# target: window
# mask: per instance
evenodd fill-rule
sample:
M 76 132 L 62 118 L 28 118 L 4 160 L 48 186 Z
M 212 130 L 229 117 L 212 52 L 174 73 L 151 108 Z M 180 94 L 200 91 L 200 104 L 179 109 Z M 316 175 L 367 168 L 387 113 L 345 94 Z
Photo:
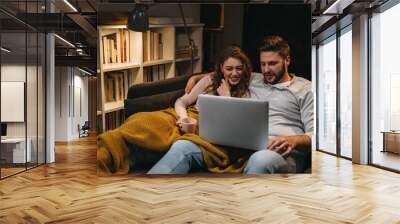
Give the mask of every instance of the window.
M 318 142 L 317 149 L 332 153 L 336 153 L 336 90 L 336 36 L 331 36 L 326 42 L 319 45 L 318 52 L 318 85 L 318 106 L 317 110 L 318 116 Z
M 344 29 L 339 39 L 340 51 L 340 116 L 340 155 L 345 157 L 352 158 L 352 33 L 351 26 Z
M 0 86 L 2 97 L 0 108 L 2 116 L 0 122 L 6 128 L 2 134 L 2 138 L 0 146 L 0 179 L 10 176 L 45 163 L 45 119 L 45 64 L 46 54 L 45 49 L 46 41 L 45 34 L 40 31 L 25 25 L 25 24 L 4 12 L 0 12 L 0 16 L 3 22 L 7 21 L 9 22 L 1 24 L 0 33 Z M 45 4 L 45 1 L 24 2 L 6 1 L 0 1 L 0 7 L 7 6 L 16 10 L 16 14 L 23 16 L 27 13 L 41 13 L 41 6 Z M 11 95 L 15 97 L 8 97 L 8 102 L 5 101 L 3 97 Z
M 399 154 L 391 153 L 384 147 L 383 132 L 400 131 L 400 102 L 399 98 L 400 92 L 400 64 L 398 58 L 398 52 L 400 52 L 400 47 L 399 43 L 400 37 L 400 31 L 396 28 L 400 19 L 400 3 L 393 7 L 379 14 L 374 14 L 371 20 L 371 100 L 371 119 L 372 155 L 372 163 L 378 165 L 398 170 L 400 170 L 400 158 Z M 400 143 L 400 132 L 396 141 Z M 396 145 L 397 149 L 400 146 Z

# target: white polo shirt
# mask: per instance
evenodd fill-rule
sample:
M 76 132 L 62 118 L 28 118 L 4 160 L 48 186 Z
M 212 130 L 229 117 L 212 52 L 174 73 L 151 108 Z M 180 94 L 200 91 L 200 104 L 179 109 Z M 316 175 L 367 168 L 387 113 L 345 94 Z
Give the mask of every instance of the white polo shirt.
M 263 99 L 269 101 L 269 136 L 292 135 L 297 135 L 306 134 L 312 136 L 314 130 L 313 119 L 314 121 L 313 98 L 312 86 L 311 82 L 303 78 L 290 74 L 293 78 L 289 81 L 284 83 L 280 83 L 273 85 L 264 83 L 264 76 L 260 73 L 252 73 L 249 90 L 250 88 L 251 98 Z

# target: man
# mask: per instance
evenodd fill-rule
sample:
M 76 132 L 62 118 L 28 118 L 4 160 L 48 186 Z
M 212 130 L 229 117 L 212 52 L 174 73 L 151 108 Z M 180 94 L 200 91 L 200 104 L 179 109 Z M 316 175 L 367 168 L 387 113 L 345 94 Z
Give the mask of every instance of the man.
M 307 80 L 288 73 L 288 67 L 291 61 L 290 54 L 290 48 L 287 42 L 282 38 L 278 36 L 267 36 L 260 48 L 260 60 L 262 74 L 258 73 L 252 73 L 252 79 L 249 87 L 252 98 L 269 100 L 269 107 L 270 137 L 269 144 L 265 150 L 260 150 L 252 154 L 243 172 L 249 174 L 300 172 L 304 170 L 304 162 L 306 156 L 310 156 L 311 140 L 313 132 L 313 95 L 311 87 L 311 82 Z M 173 146 L 170 150 L 149 172 L 149 174 L 166 173 L 182 173 L 187 172 L 193 167 L 197 167 L 201 168 L 203 164 L 199 146 L 188 141 L 181 141 Z M 186 92 L 190 91 L 194 84 L 204 76 L 194 76 L 189 80 Z M 174 168 L 166 171 L 165 163 L 170 163 L 175 160 L 175 164 L 168 164 Z

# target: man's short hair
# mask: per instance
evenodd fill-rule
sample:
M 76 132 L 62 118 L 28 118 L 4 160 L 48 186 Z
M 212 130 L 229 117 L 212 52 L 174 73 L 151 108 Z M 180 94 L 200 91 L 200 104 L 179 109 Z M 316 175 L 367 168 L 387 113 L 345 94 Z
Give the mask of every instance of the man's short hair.
M 263 43 L 261 47 L 260 48 L 260 52 L 266 52 L 271 51 L 276 52 L 283 58 L 288 58 L 286 57 L 290 56 L 290 49 L 289 45 L 286 40 L 279 36 L 267 36 L 263 41 Z

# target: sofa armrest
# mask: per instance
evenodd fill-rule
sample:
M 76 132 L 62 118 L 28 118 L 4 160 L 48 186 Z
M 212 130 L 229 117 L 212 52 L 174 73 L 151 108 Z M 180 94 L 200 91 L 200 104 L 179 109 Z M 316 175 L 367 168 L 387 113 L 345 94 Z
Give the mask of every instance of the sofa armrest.
M 164 93 L 157 94 L 150 96 L 144 96 L 135 98 L 127 99 L 124 101 L 125 107 L 125 114 L 126 118 L 135 113 L 140 112 L 146 112 L 159 110 L 174 106 L 176 99 L 180 97 L 184 94 L 184 90 L 182 88 L 181 90 L 177 90 Z
M 184 89 L 188 80 L 192 75 L 186 75 L 184 76 L 180 76 L 163 80 L 146 83 L 139 84 L 131 86 L 128 91 L 127 98 L 129 99 L 146 96 L 150 96 L 162 93 L 169 92 L 181 89 Z
M 192 75 L 187 75 L 183 76 L 180 76 L 163 80 L 156 81 L 148 83 L 137 84 L 130 87 L 128 91 L 127 98 L 124 102 L 125 114 L 126 118 L 135 113 L 140 112 L 145 112 L 159 110 L 174 106 L 176 100 L 180 97 L 184 95 L 184 89 L 186 85 L 188 80 Z M 195 75 L 202 73 L 192 74 Z

